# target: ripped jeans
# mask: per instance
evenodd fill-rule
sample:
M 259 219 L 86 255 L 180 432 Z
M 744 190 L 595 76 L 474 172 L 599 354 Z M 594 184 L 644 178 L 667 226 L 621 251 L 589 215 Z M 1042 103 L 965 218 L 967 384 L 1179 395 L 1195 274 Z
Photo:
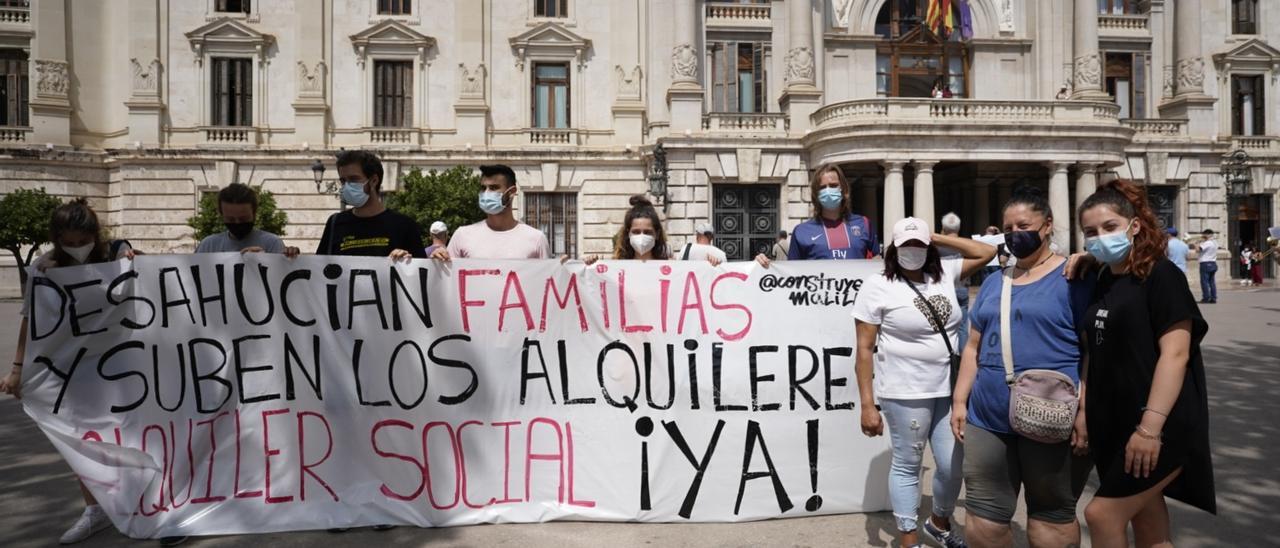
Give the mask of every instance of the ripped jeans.
M 921 493 L 920 480 L 926 443 L 931 445 L 937 467 L 934 476 L 932 514 L 949 519 L 953 514 L 963 478 L 963 446 L 957 444 L 950 428 L 951 397 L 916 400 L 886 399 L 880 401 L 892 444 L 891 470 L 888 478 L 890 498 L 898 529 L 903 532 L 916 531 Z

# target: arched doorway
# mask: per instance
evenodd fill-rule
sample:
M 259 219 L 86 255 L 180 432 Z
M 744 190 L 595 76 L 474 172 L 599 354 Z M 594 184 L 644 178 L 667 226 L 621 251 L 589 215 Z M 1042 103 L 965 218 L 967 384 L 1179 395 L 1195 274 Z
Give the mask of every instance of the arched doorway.
M 970 97 L 970 57 L 967 45 L 961 40 L 959 8 L 953 5 L 951 9 L 956 26 L 950 31 L 942 28 L 936 33 L 926 25 L 928 2 L 924 0 L 889 0 L 882 7 L 877 17 L 875 31 L 881 39 L 877 44 L 877 94 L 886 97 L 932 97 L 935 85 L 947 91 L 947 97 Z

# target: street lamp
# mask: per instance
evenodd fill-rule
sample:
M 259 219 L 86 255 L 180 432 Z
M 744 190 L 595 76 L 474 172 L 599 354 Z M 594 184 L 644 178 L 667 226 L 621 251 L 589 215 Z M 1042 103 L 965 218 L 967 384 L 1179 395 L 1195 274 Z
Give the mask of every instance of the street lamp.
M 337 188 L 336 184 L 332 181 L 324 182 L 324 173 L 326 169 L 321 160 L 317 159 L 311 164 L 310 168 L 313 173 L 313 178 L 317 193 L 333 194 Z
M 665 149 L 660 142 L 653 150 L 653 158 L 647 178 L 649 185 L 649 190 L 651 195 L 662 204 L 664 211 L 666 210 L 667 188 L 667 184 L 669 179 L 667 159 Z
M 1229 158 L 1222 162 L 1220 169 L 1224 179 L 1224 185 L 1228 198 L 1242 198 L 1249 195 L 1252 179 L 1250 173 L 1250 157 L 1244 150 L 1238 149 L 1230 154 Z

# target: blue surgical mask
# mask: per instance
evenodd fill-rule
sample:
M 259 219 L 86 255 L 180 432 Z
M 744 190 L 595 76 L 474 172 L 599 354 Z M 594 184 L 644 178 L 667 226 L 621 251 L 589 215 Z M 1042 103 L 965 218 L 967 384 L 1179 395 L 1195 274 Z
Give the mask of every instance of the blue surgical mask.
M 368 201 L 369 195 L 364 189 L 364 183 L 360 182 L 349 181 L 344 184 L 340 192 L 340 197 L 343 203 L 353 207 L 361 207 Z
M 1114 265 L 1126 259 L 1130 252 L 1132 246 L 1132 242 L 1128 234 L 1128 227 L 1123 231 L 1086 238 L 1084 246 L 1087 252 L 1099 261 L 1108 265 Z
M 823 209 L 832 210 L 839 209 L 843 202 L 843 194 L 839 188 L 828 187 L 820 190 L 818 194 L 818 200 Z
M 496 215 L 504 211 L 507 208 L 503 202 L 503 193 L 496 191 L 484 191 L 479 194 L 478 204 L 481 210 L 490 215 Z

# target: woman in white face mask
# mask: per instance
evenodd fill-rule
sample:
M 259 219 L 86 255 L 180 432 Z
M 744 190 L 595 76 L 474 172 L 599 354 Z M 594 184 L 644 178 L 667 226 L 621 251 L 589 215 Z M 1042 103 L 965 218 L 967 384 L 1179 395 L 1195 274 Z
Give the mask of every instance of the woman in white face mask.
M 51 268 L 103 262 L 124 258 L 132 259 L 136 253 L 125 240 L 108 241 L 102 238 L 101 228 L 97 216 L 84 199 L 77 199 L 56 208 L 50 220 L 50 235 L 54 247 L 32 263 L 40 272 Z M 80 489 L 87 507 L 79 518 L 59 539 L 64 544 L 80 541 L 111 525 L 106 513 L 101 509 L 92 495 L 81 482 Z M 27 316 L 29 303 L 24 300 L 17 348 L 11 371 L 0 382 L 0 392 L 21 398 L 21 386 L 28 327 Z M 27 278 L 25 282 L 27 295 L 31 294 L 31 279 Z
M 667 260 L 672 259 L 671 253 L 660 217 L 650 201 L 644 195 L 637 195 L 630 198 L 631 207 L 626 213 L 622 228 L 615 240 L 615 248 L 612 258 L 620 260 Z M 583 258 L 584 262 L 589 265 L 600 259 L 599 255 L 588 255 Z
M 955 294 L 955 283 L 981 269 L 996 255 L 996 247 L 966 238 L 931 233 L 927 224 L 919 218 L 906 218 L 894 224 L 892 245 L 884 251 L 884 275 L 866 279 L 860 289 L 853 310 L 857 334 L 856 370 L 862 404 L 861 429 L 866 436 L 880 436 L 887 420 L 893 446 L 889 490 L 902 546 L 917 546 L 922 542 L 917 521 L 921 491 L 919 484 L 925 444 L 931 444 L 936 464 L 931 517 L 923 525 L 924 533 L 946 548 L 963 547 L 965 543 L 950 522 L 962 479 L 962 450 L 950 432 L 951 381 L 958 358 L 958 332 L 962 315 Z M 956 249 L 962 257 L 941 260 L 938 245 Z M 884 420 L 876 404 L 883 408 Z

